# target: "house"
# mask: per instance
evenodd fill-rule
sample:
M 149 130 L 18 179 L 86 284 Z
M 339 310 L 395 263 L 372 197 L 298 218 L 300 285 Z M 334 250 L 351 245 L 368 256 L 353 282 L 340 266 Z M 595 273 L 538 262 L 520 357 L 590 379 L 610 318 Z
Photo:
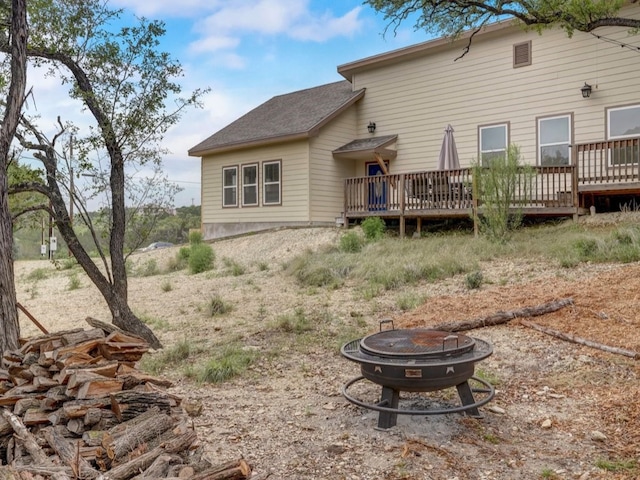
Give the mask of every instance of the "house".
M 420 222 L 438 217 L 468 216 L 482 207 L 473 192 L 472 167 L 503 153 L 511 143 L 519 146 L 523 162 L 533 166 L 536 173 L 531 192 L 522 206 L 526 215 L 576 215 L 588 212 L 588 208 L 613 208 L 640 195 L 640 38 L 621 28 L 600 28 L 596 34 L 577 32 L 569 39 L 562 30 L 527 31 L 507 20 L 485 27 L 476 35 L 455 40 L 437 39 L 338 66 L 338 71 L 346 80 L 273 98 L 189 150 L 189 155 L 202 157 L 202 217 L 204 237 L 208 239 L 280 226 L 331 225 L 373 215 L 399 219 L 402 234 L 406 220 Z M 446 172 L 438 171 L 438 159 L 446 126 L 452 125 L 461 168 Z M 443 197 L 436 197 L 436 185 L 446 178 L 448 189 Z M 640 6 L 633 4 L 624 9 L 625 16 L 640 16 Z

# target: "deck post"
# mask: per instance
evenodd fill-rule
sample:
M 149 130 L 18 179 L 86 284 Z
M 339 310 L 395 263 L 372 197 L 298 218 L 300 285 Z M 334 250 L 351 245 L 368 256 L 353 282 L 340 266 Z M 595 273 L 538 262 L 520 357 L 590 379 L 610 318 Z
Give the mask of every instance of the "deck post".
M 478 185 L 476 175 L 473 175 L 472 180 L 472 207 L 473 221 L 474 235 L 476 238 L 479 234 L 479 230 L 478 207 L 478 195 L 479 197 Z

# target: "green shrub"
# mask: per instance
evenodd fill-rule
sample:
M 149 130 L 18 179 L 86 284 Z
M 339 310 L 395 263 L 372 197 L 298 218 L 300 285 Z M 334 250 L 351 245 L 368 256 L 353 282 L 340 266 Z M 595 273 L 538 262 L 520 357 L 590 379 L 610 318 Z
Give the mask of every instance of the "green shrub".
M 396 304 L 400 310 L 405 311 L 413 310 L 420 305 L 424 303 L 424 297 L 413 293 L 407 293 L 398 297 Z
M 188 260 L 190 256 L 191 251 L 191 247 L 184 246 L 179 249 L 177 254 L 177 258 L 181 260 Z
M 189 241 L 190 245 L 197 245 L 202 243 L 203 241 L 203 237 L 202 233 L 198 230 L 199 231 L 194 231 L 190 232 L 189 237 Z
M 386 225 L 383 219 L 379 217 L 369 217 L 362 222 L 361 226 L 364 233 L 365 237 L 368 241 L 376 241 L 383 238 L 386 229 Z
M 193 347 L 187 340 L 183 340 L 170 348 L 166 348 L 154 354 L 145 354 L 140 361 L 140 367 L 143 371 L 154 374 L 158 374 L 167 368 L 174 368 L 178 364 L 189 358 L 189 357 L 193 352 Z
M 219 295 L 214 295 L 211 299 L 208 305 L 208 312 L 211 317 L 224 314 L 229 312 L 233 309 L 231 305 L 223 301 Z
M 281 331 L 289 333 L 303 333 L 312 330 L 313 327 L 309 318 L 301 308 L 296 308 L 294 314 L 289 314 L 281 315 L 276 318 L 276 328 Z
M 188 261 L 189 268 L 191 273 L 196 274 L 212 269 L 215 258 L 215 255 L 211 246 L 204 243 L 196 244 L 191 246 Z
M 242 373 L 254 360 L 255 354 L 249 350 L 245 350 L 238 346 L 231 345 L 226 347 L 219 352 L 212 358 L 208 360 L 204 366 L 195 372 L 197 381 L 201 383 L 221 383 Z
M 74 273 L 69 277 L 68 290 L 75 290 L 80 288 L 81 286 L 81 282 L 77 274 Z
M 583 260 L 593 260 L 597 253 L 599 249 L 599 243 L 597 239 L 591 238 L 583 238 L 577 240 L 574 245 L 575 249 L 579 255 Z
M 508 147 L 505 155 L 492 158 L 487 165 L 478 164 L 473 167 L 473 173 L 482 207 L 483 214 L 479 219 L 479 225 L 481 232 L 493 240 L 503 244 L 510 239 L 513 231 L 521 225 L 523 217 L 522 208 L 514 208 L 514 205 L 527 202 L 530 197 L 532 186 L 532 180 L 535 174 L 532 167 L 528 165 L 523 165 L 519 147 L 513 144 Z
M 478 289 L 482 286 L 484 279 L 482 272 L 478 271 L 470 273 L 466 275 L 465 280 L 465 285 L 468 290 Z
M 167 272 L 173 272 L 182 270 L 186 268 L 188 264 L 187 258 L 181 258 L 178 253 L 177 257 L 170 258 L 167 263 L 166 268 Z
M 79 265 L 74 257 L 69 257 L 67 258 L 62 260 L 56 263 L 57 267 L 61 270 L 67 270 L 72 269 Z
M 356 253 L 361 251 L 364 243 L 362 237 L 354 231 L 345 233 L 340 239 L 339 246 L 340 251 L 347 253 Z
M 49 277 L 52 273 L 53 272 L 49 269 L 45 268 L 37 268 L 27 274 L 27 280 L 32 281 L 36 281 L 43 280 Z
M 156 259 L 149 259 L 143 263 L 136 268 L 134 274 L 135 276 L 144 277 L 154 276 L 160 273 Z
M 171 283 L 169 280 L 165 280 L 162 284 L 161 287 L 162 291 L 167 292 L 171 291 L 173 288 Z
M 224 265 L 233 276 L 240 276 L 244 274 L 246 270 L 245 267 L 234 260 L 224 256 L 223 261 Z

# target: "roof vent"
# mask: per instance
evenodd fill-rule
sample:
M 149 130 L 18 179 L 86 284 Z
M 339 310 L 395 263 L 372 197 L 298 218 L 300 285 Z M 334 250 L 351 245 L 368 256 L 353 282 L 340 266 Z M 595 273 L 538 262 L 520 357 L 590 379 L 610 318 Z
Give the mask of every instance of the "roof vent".
M 531 41 L 515 44 L 513 46 L 513 67 L 516 68 L 531 65 L 532 62 L 531 57 Z

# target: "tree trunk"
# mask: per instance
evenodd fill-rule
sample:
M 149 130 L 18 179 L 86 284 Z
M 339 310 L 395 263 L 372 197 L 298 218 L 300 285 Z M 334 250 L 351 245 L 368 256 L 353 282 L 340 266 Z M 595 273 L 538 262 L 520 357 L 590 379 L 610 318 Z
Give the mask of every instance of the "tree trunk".
M 27 27 L 26 0 L 12 0 L 11 31 L 11 80 L 4 115 L 0 129 L 0 325 L 0 356 L 5 350 L 18 348 L 20 334 L 17 309 L 13 260 L 13 238 L 12 217 L 9 210 L 8 197 L 8 183 L 7 170 L 10 146 L 15 134 L 21 112 L 26 86 L 26 64 L 27 56 L 26 51 L 28 31 Z
M 55 177 L 56 165 L 55 153 L 52 148 L 45 148 L 45 154 L 35 156 L 44 163 L 47 174 L 48 192 L 55 215 L 58 230 L 76 259 L 103 296 L 112 314 L 112 320 L 115 325 L 145 339 L 153 349 L 163 348 L 155 334 L 131 311 L 128 303 L 128 286 L 124 254 L 124 242 L 126 219 L 124 161 L 122 151 L 116 140 L 112 123 L 94 96 L 93 85 L 80 65 L 64 53 L 39 52 L 31 51 L 31 55 L 59 62 L 69 69 L 76 81 L 76 86 L 83 94 L 83 101 L 98 123 L 110 160 L 111 213 L 112 217 L 109 245 L 110 268 L 106 277 L 100 270 L 81 245 L 76 235 L 57 181 Z M 34 128 L 32 133 L 38 135 Z
M 147 341 L 152 348 L 157 349 L 162 348 L 162 345 L 151 329 L 144 324 L 133 312 L 129 306 L 126 299 L 112 292 L 111 298 L 107 298 L 109 308 L 112 314 L 112 321 L 114 325 L 126 331 L 137 335 Z

